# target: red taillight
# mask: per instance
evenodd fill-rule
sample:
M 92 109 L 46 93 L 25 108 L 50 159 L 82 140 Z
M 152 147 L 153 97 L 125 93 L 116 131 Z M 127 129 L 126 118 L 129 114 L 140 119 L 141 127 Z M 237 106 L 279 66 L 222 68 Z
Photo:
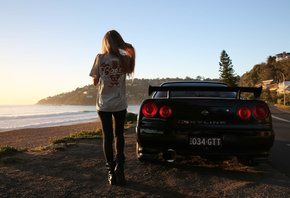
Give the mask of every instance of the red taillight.
M 159 111 L 160 116 L 164 118 L 167 118 L 171 116 L 172 112 L 171 108 L 167 106 L 165 106 L 161 107 L 161 109 Z
M 250 118 L 251 114 L 251 112 L 249 108 L 245 107 L 241 107 L 238 112 L 238 113 L 240 117 L 240 118 L 245 119 L 246 119 Z
M 253 112 L 254 116 L 258 119 L 265 119 L 268 115 L 269 114 L 268 109 L 265 105 L 261 104 L 256 104 L 253 110 Z
M 142 108 L 142 112 L 144 116 L 148 117 L 152 117 L 155 116 L 158 110 L 156 105 L 155 104 L 151 102 L 148 102 L 144 104 Z

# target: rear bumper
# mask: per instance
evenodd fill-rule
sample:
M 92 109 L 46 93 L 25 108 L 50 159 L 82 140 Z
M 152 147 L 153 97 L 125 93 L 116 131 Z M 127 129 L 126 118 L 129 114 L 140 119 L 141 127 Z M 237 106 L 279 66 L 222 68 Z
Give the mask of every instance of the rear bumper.
M 174 129 L 162 129 L 139 127 L 137 125 L 136 130 L 138 143 L 140 148 L 140 152 L 147 153 L 158 153 L 163 152 L 169 149 L 173 149 L 178 155 L 217 155 L 240 156 L 265 157 L 269 155 L 274 141 L 274 130 L 241 130 L 237 129 L 233 130 L 218 130 L 196 131 Z M 217 138 L 221 141 L 219 146 L 207 145 L 190 145 L 189 141 L 191 137 L 198 138 Z

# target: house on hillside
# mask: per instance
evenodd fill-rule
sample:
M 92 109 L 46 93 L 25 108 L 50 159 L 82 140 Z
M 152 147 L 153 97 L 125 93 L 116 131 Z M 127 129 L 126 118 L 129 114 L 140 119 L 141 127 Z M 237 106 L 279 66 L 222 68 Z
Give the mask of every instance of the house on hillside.
M 271 84 L 266 87 L 268 87 L 270 91 L 274 91 L 278 89 L 278 83 L 273 83 L 275 84 Z
M 278 86 L 277 93 L 280 94 L 284 94 L 284 82 L 282 82 L 278 84 Z M 285 93 L 288 94 L 290 93 L 290 81 L 285 81 Z
M 278 83 L 276 83 L 272 78 L 271 80 L 267 80 L 263 81 L 262 82 L 263 89 L 265 89 L 269 88 L 270 91 L 273 91 L 277 89 L 278 87 Z
M 262 81 L 262 85 L 264 89 L 265 88 L 269 85 L 274 83 L 274 81 L 275 80 L 272 79 L 268 80 Z
M 284 53 L 276 54 L 276 62 L 287 59 L 290 59 L 290 53 L 282 52 Z

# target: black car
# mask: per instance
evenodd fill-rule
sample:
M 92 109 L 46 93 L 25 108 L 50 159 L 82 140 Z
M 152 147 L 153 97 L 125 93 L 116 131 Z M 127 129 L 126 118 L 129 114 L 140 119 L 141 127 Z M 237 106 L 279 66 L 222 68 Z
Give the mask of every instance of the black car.
M 274 141 L 274 134 L 271 115 L 268 105 L 264 101 L 258 100 L 246 100 L 240 97 L 242 92 L 249 92 L 253 93 L 255 97 L 259 97 L 263 87 L 256 88 L 246 87 L 230 87 L 223 83 L 209 82 L 169 82 L 155 87 L 149 86 L 149 95 L 154 93 L 151 99 L 144 100 L 141 105 L 136 128 L 137 138 L 136 152 L 139 160 L 155 159 L 162 154 L 165 159 L 169 161 L 173 161 L 176 155 L 225 156 L 235 156 L 244 162 L 263 162 L 267 161 L 272 146 Z

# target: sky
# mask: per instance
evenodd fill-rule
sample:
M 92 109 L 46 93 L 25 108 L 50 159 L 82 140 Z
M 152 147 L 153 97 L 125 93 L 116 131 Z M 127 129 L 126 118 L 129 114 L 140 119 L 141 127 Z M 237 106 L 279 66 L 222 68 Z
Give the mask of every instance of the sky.
M 201 76 L 205 78 L 219 78 L 219 64 L 221 52 L 225 50 L 231 59 L 236 74 L 240 76 L 252 69 L 254 65 L 266 62 L 267 58 L 283 52 L 290 52 L 290 0 L 246 0 L 242 1 L 234 0 L 208 0 L 204 1 L 196 0 L 112 0 L 108 1 L 96 0 L 0 0 L 0 105 L 35 104 L 41 99 L 74 90 L 78 87 L 89 85 L 92 81 L 89 75 L 95 56 L 101 52 L 102 39 L 107 31 L 114 29 L 120 33 L 125 41 L 132 44 L 136 51 L 135 78 L 180 78 Z

